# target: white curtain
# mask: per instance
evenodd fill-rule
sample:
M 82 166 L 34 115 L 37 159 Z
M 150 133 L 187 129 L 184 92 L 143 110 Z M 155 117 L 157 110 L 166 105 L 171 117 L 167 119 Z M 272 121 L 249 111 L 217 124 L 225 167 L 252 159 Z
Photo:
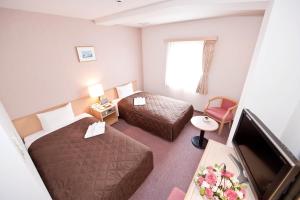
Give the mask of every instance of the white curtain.
M 173 89 L 191 92 L 195 93 L 200 78 L 202 73 L 202 57 L 203 47 L 204 41 L 175 41 L 173 42 L 169 42 L 168 45 L 167 55 L 166 72 L 165 84 L 169 87 Z

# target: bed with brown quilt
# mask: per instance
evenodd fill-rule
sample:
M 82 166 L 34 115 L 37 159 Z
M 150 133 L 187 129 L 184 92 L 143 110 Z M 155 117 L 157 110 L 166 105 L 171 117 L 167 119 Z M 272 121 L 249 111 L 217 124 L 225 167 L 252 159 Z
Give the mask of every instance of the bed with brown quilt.
M 189 120 L 190 120 L 193 115 L 193 106 L 183 101 L 182 101 L 167 97 L 153 94 L 145 92 L 137 92 L 122 99 L 118 102 L 118 106 L 120 117 L 124 119 L 131 124 L 139 127 L 154 134 L 163 138 L 169 141 L 174 141 Z M 146 104 L 141 106 L 134 106 L 134 97 L 144 97 L 146 101 Z
M 128 137 L 112 127 L 107 125 L 104 134 L 90 138 L 84 140 L 84 136 L 89 125 L 97 121 L 97 118 L 88 117 L 75 122 L 42 137 L 32 143 L 29 148 L 28 151 L 52 198 L 56 200 L 97 200 L 101 199 L 106 200 L 124 200 L 129 198 L 138 188 L 146 178 L 153 168 L 153 155 L 149 148 L 142 144 Z

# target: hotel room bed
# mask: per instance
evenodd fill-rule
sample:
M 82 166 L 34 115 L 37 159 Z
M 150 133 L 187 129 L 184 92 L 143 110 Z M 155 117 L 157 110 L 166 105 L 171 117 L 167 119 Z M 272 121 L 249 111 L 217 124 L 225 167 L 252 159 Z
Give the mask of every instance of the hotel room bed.
M 193 106 L 185 102 L 167 97 L 148 93 L 146 92 L 137 92 L 122 99 L 118 102 L 118 106 L 120 117 L 126 121 L 131 124 L 139 127 L 154 134 L 163 138 L 169 141 L 174 141 L 189 120 L 190 120 L 193 115 Z M 146 104 L 141 106 L 134 106 L 133 99 L 136 97 L 145 97 L 146 101 Z
M 28 148 L 29 153 L 49 192 L 53 199 L 57 200 L 80 199 L 87 199 L 91 200 L 95 199 L 114 200 L 128 199 L 133 194 L 146 178 L 153 168 L 153 155 L 150 149 L 144 145 L 128 137 L 117 130 L 110 126 L 106 126 L 106 130 L 104 134 L 90 138 L 84 140 L 84 136 L 89 125 L 99 120 L 92 117 L 87 117 L 74 122 L 49 134 L 47 134 L 35 140 Z

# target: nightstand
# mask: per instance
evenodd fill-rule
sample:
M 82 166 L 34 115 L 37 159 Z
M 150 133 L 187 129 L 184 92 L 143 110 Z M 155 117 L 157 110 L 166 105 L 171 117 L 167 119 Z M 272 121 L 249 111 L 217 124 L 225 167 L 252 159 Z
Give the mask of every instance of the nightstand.
M 100 105 L 99 103 L 95 103 L 90 106 L 90 114 L 97 118 L 101 121 L 105 121 L 107 124 L 111 125 L 117 122 L 118 120 L 118 116 L 119 116 L 117 104 L 111 103 L 106 104 L 106 106 L 104 105 Z

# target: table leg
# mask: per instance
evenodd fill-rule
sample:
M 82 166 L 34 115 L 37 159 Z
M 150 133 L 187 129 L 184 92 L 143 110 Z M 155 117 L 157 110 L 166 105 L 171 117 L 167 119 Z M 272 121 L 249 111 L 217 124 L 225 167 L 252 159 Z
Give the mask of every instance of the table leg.
M 198 136 L 194 136 L 192 139 L 192 144 L 197 148 L 201 149 L 205 149 L 206 146 L 208 141 L 206 138 L 204 138 L 205 131 L 201 130 L 200 133 L 200 135 Z

